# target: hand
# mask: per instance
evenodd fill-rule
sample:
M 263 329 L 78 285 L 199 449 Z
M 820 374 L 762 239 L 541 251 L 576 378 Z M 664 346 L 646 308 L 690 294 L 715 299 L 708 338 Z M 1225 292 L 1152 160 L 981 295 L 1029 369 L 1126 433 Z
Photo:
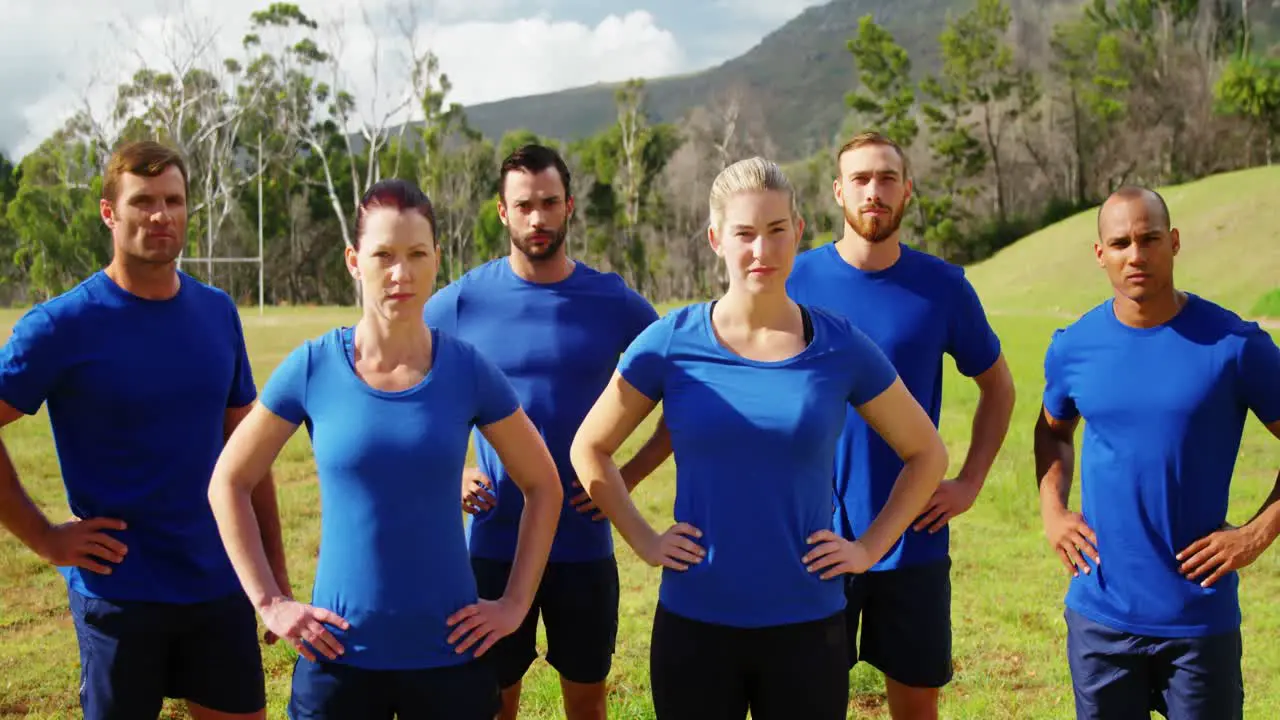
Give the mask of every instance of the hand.
M 497 500 L 493 494 L 493 486 L 492 481 L 476 468 L 466 468 L 463 473 L 462 482 L 462 503 L 464 511 L 473 515 L 492 509 L 496 504 Z
M 594 521 L 604 520 L 605 516 L 598 508 L 585 490 L 577 480 L 572 483 L 572 487 L 582 491 L 570 497 L 570 502 L 579 513 L 594 512 L 591 519 Z
M 705 557 L 705 550 L 699 545 L 689 538 L 699 538 L 703 536 L 700 530 L 686 523 L 681 522 L 673 525 L 661 535 L 654 535 L 653 539 L 642 549 L 638 552 L 643 560 L 651 566 L 662 566 L 680 571 L 687 570 L 690 565 L 697 564 Z
M 825 569 L 829 569 L 819 577 L 826 580 L 841 574 L 861 574 L 868 571 L 875 563 L 870 553 L 860 541 L 849 541 L 829 530 L 822 530 L 807 538 L 806 542 L 811 545 L 819 544 L 801 559 L 810 573 Z
M 1178 570 L 1192 581 L 1213 569 L 1211 574 L 1200 583 L 1201 587 L 1208 587 L 1229 572 L 1248 566 L 1265 550 L 1268 544 L 1247 526 L 1239 528 L 1225 523 L 1223 528 L 1194 542 L 1175 557 L 1183 563 Z
M 275 575 L 275 579 L 283 597 L 291 600 L 295 597 L 292 592 L 291 583 L 286 573 L 282 572 Z M 266 645 L 271 645 L 276 643 L 280 637 L 269 629 L 264 632 L 263 639 Z
M 974 503 L 980 488 L 972 481 L 956 479 L 942 481 L 930 499 L 924 511 L 912 528 L 916 531 L 922 531 L 927 528 L 930 534 L 938 532 L 952 519 L 970 509 Z
M 34 549 L 45 560 L 58 567 L 79 567 L 103 575 L 111 575 L 112 568 L 94 561 L 96 559 L 111 563 L 120 563 L 127 553 L 127 546 L 104 532 L 108 530 L 126 530 L 126 523 L 118 519 L 96 518 L 85 520 L 76 518 L 71 521 L 50 527 Z
M 1063 509 L 1044 513 L 1045 532 L 1050 544 L 1057 552 L 1068 572 L 1074 577 L 1078 577 L 1080 570 L 1089 575 L 1092 569 L 1081 554 L 1087 555 L 1096 564 L 1100 564 L 1100 557 L 1096 548 L 1097 544 L 1096 536 L 1080 514 Z
M 335 613 L 284 597 L 277 597 L 259 611 L 269 632 L 282 639 L 289 640 L 301 655 L 310 661 L 315 662 L 315 656 L 307 647 L 308 643 L 331 661 L 344 652 L 344 648 L 323 624 L 329 625 L 345 630 L 349 629 L 349 623 Z
M 449 644 L 456 644 L 460 640 L 465 639 L 454 651 L 459 654 L 464 653 L 477 642 L 481 644 L 476 648 L 475 657 L 480 657 L 492 647 L 496 642 L 512 633 L 520 626 L 528 612 L 506 598 L 502 598 L 495 601 L 482 599 L 461 609 L 447 619 L 448 626 L 454 628 L 448 639 Z

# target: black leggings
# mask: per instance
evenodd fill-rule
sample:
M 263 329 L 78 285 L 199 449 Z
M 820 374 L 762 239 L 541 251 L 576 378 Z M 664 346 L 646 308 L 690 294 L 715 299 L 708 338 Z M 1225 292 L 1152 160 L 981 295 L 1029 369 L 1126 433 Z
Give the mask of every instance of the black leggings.
M 651 687 L 658 720 L 742 720 L 750 709 L 753 720 L 842 720 L 846 717 L 849 694 L 848 656 L 844 612 L 817 621 L 761 628 L 736 628 L 692 620 L 669 612 L 659 605 L 655 615 L 651 645 Z

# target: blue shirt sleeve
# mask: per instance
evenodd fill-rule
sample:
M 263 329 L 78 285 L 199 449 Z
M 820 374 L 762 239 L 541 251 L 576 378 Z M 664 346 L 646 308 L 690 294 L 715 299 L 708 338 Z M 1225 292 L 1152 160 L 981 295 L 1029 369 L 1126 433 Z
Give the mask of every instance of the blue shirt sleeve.
M 306 395 L 310 365 L 311 342 L 307 342 L 292 351 L 272 373 L 262 391 L 258 402 L 274 414 L 291 423 L 298 425 L 302 424 L 306 418 Z
M 1063 330 L 1055 330 L 1045 354 L 1044 365 L 1045 387 L 1043 395 L 1043 405 L 1050 415 L 1059 420 L 1066 420 L 1074 417 L 1079 413 L 1071 396 L 1061 359 Z
M 666 358 L 672 331 L 670 322 L 654 322 L 644 329 L 631 343 L 624 352 L 618 363 L 618 371 L 625 380 L 637 390 L 653 401 L 658 402 L 663 396 L 665 373 L 667 365 Z
M 54 388 L 69 358 L 67 352 L 58 345 L 59 337 L 55 332 L 53 319 L 46 309 L 37 306 L 25 313 L 14 326 L 9 339 L 0 351 L 0 399 L 24 414 L 31 415 L 37 412 Z
M 457 306 L 460 293 L 459 283 L 456 281 L 434 293 L 424 307 L 424 320 L 428 327 L 435 328 L 454 336 L 458 336 L 457 319 Z
M 630 302 L 629 307 L 630 311 L 629 316 L 631 323 L 628 335 L 630 341 L 637 337 L 650 325 L 659 319 L 659 315 L 650 302 L 637 292 L 629 291 Z
M 947 353 L 953 357 L 958 371 L 967 377 L 974 377 L 989 369 L 999 357 L 1001 345 L 987 318 L 979 297 L 970 282 L 962 274 L 958 292 L 951 305 L 948 326 Z
M 1258 418 L 1267 425 L 1280 420 L 1280 349 L 1270 335 L 1254 323 L 1243 344 L 1239 360 L 1245 402 Z
M 230 394 L 228 399 L 227 408 L 240 408 L 248 405 L 258 396 L 247 351 L 247 347 L 239 312 L 232 301 L 230 310 L 236 344 L 236 362 Z
M 509 380 L 499 368 L 473 347 L 467 346 L 472 359 L 475 376 L 476 399 L 475 425 L 484 426 L 505 419 L 517 411 L 520 406 L 515 390 Z
M 891 386 L 898 377 L 896 370 L 882 350 L 863 332 L 850 324 L 845 326 L 850 335 L 850 348 L 853 355 L 854 381 L 848 397 L 850 405 L 858 407 L 877 397 Z

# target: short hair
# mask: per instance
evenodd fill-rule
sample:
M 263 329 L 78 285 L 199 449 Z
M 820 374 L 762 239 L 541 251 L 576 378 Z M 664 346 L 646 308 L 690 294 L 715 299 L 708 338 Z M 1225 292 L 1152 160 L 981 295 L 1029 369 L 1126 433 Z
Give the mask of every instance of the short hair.
M 1103 211 L 1108 203 L 1113 199 L 1126 200 L 1154 200 L 1163 220 L 1163 227 L 1166 231 L 1172 229 L 1171 215 L 1165 199 L 1155 190 L 1137 184 L 1126 184 L 1116 189 L 1099 207 L 1097 217 L 1097 226 L 1099 234 L 1101 233 L 1101 222 Z
M 365 229 L 365 218 L 369 210 L 376 208 L 391 208 L 402 212 L 411 210 L 417 212 L 427 220 L 431 228 L 435 245 L 439 244 L 434 208 L 428 196 L 415 184 L 409 181 L 394 178 L 379 181 L 370 186 L 363 196 L 356 212 L 353 246 L 357 251 Z
M 109 158 L 104 175 L 102 191 L 102 198 L 113 204 L 118 197 L 122 177 L 125 173 L 148 177 L 155 177 L 161 174 L 170 166 L 178 167 L 183 179 L 184 193 L 188 191 L 188 173 L 186 165 L 180 153 L 167 145 L 151 140 L 143 140 L 126 143 L 118 147 Z
M 498 186 L 499 199 L 505 204 L 505 178 L 512 171 L 525 171 L 535 174 L 554 166 L 559 174 L 563 185 L 566 199 L 572 197 L 570 186 L 571 176 L 568 167 L 557 151 L 541 144 L 529 143 L 518 148 L 505 158 L 501 165 Z
M 733 163 L 720 172 L 712 183 L 709 199 L 710 225 L 717 230 L 723 221 L 724 209 L 730 197 L 741 192 L 766 191 L 781 191 L 788 195 L 792 219 L 799 215 L 795 192 L 788 178 L 777 164 L 757 156 Z
M 887 136 L 875 131 L 865 131 L 854 136 L 841 146 L 836 155 L 836 163 L 838 168 L 841 159 L 846 153 L 861 147 L 873 145 L 880 145 L 889 147 L 895 150 L 901 161 L 903 169 L 903 179 L 910 179 L 910 162 L 905 152 L 899 144 Z

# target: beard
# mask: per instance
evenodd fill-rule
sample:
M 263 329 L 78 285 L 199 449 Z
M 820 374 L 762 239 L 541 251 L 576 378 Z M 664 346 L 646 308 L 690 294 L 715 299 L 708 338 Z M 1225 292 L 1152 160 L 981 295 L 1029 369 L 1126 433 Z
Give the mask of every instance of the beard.
M 514 234 L 510 235 L 512 241 L 519 250 L 532 262 L 544 261 L 554 257 L 563 245 L 567 236 L 567 228 L 563 227 L 555 230 L 545 230 L 527 234 L 522 237 L 518 237 Z M 546 238 L 546 245 L 540 248 L 534 245 L 532 241 L 535 237 Z
M 866 215 L 860 212 L 860 208 L 851 209 L 846 206 L 843 207 L 845 219 L 859 236 L 872 243 L 879 243 L 885 241 L 898 231 L 905 212 L 905 198 L 896 209 L 882 204 L 875 206 L 890 211 L 888 215 Z

